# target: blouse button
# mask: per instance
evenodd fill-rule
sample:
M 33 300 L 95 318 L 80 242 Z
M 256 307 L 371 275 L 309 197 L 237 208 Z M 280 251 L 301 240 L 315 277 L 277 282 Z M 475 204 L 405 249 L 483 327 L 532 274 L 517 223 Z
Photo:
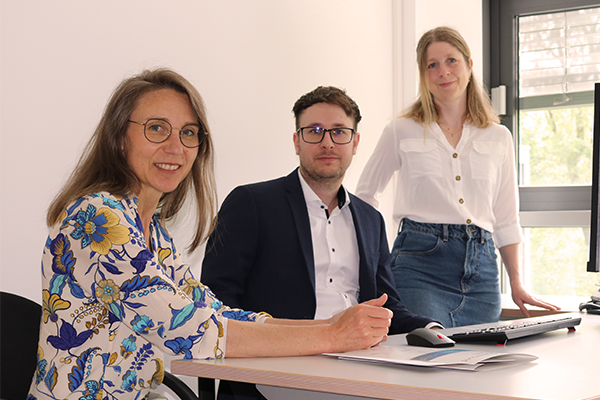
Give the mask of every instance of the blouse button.
M 459 199 L 459 203 L 462 204 L 464 203 L 464 201 L 461 197 L 461 199 Z
M 461 177 L 459 176 L 457 176 L 455 177 L 456 181 L 460 181 L 461 179 Z
M 457 152 L 456 154 L 455 152 L 452 156 L 453 158 L 457 158 L 458 156 Z
M 467 219 L 466 222 L 467 224 L 471 224 L 472 222 L 472 220 L 471 219 Z

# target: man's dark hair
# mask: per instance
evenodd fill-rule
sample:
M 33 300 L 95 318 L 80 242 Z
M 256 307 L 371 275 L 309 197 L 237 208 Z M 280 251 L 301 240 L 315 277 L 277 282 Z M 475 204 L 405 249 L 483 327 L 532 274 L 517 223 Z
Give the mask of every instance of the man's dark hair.
M 292 110 L 294 114 L 296 123 L 296 129 L 300 129 L 299 122 L 299 118 L 306 109 L 318 103 L 324 103 L 336 105 L 342 108 L 346 114 L 346 115 L 354 119 L 354 130 L 362 118 L 358 105 L 347 95 L 345 90 L 330 86 L 320 86 L 299 98 L 294 105 Z

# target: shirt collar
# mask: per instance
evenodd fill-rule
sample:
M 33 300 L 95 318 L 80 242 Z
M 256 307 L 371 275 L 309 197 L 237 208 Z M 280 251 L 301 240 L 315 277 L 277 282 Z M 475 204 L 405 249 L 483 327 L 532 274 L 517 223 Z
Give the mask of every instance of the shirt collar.
M 297 172 L 301 185 L 304 195 L 306 203 L 316 202 L 323 203 L 323 202 L 317 195 L 307 182 L 306 182 L 299 169 L 295 172 Z M 350 204 L 350 197 L 347 192 L 347 191 L 343 185 L 341 185 L 337 195 L 338 203 L 338 207 L 340 210 Z

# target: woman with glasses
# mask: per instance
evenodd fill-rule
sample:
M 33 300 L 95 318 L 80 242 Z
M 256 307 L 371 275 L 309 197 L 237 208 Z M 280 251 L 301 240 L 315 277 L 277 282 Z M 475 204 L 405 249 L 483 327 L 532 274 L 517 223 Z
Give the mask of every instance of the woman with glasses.
M 188 358 L 205 358 L 301 355 L 369 348 L 385 340 L 392 312 L 382 307 L 387 297 L 358 305 L 327 320 L 299 321 L 272 319 L 268 315 L 228 308 L 196 279 L 182 259 L 164 223 L 176 215 L 189 193 L 195 201 L 199 226 L 188 250 L 195 250 L 212 230 L 216 200 L 213 167 L 213 146 L 202 99 L 194 87 L 181 76 L 170 70 L 159 69 L 145 72 L 124 81 L 117 87 L 87 148 L 71 176 L 48 210 L 47 221 L 50 231 L 42 257 L 43 311 L 36 373 L 33 379 L 29 398 L 42 399 L 88 398 L 139 399 L 149 395 L 150 389 L 163 381 L 163 352 Z
M 417 58 L 420 75 L 419 98 L 401 116 L 386 127 L 374 152 L 359 179 L 356 194 L 373 206 L 378 207 L 376 196 L 384 190 L 392 175 L 398 170 L 393 220 L 400 225 L 400 230 L 392 250 L 392 269 L 401 301 L 413 312 L 433 318 L 448 327 L 498 321 L 501 311 L 498 267 L 496 263 L 496 242 L 510 278 L 513 299 L 525 315 L 529 315 L 525 303 L 553 310 L 558 308 L 532 297 L 524 288 L 519 277 L 519 245 L 522 240 L 518 217 L 518 207 L 513 145 L 510 132 L 502 126 L 481 86 L 472 74 L 473 63 L 467 43 L 456 30 L 445 27 L 438 27 L 427 32 L 420 38 L 417 48 Z

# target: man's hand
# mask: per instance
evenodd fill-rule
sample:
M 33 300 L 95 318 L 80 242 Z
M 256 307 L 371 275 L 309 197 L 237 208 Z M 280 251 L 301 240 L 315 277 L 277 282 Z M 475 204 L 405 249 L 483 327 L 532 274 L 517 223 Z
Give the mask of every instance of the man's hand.
M 343 352 L 361 349 L 367 349 L 387 340 L 387 335 L 393 313 L 391 310 L 381 307 L 387 302 L 387 295 L 383 294 L 380 298 L 367 301 L 349 308 L 342 312 L 337 314 L 330 319 L 330 331 L 332 335 L 332 346 L 337 349 L 333 352 Z

